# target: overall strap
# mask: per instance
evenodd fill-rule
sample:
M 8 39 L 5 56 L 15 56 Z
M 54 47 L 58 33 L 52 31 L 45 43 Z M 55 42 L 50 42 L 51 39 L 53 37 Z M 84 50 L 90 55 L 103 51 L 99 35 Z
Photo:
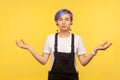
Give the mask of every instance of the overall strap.
M 71 44 L 71 53 L 74 53 L 74 34 L 72 34 L 71 41 L 72 39 Z M 56 33 L 55 36 L 55 40 L 54 49 L 56 53 L 57 51 L 57 45 L 58 47 L 57 40 L 58 40 L 57 37 L 58 33 Z
M 72 37 L 71 41 L 72 39 L 71 44 L 71 53 L 74 53 L 74 34 L 72 32 L 72 36 L 71 39 Z
M 56 53 L 57 51 L 57 45 L 58 47 L 57 41 L 57 37 L 58 33 L 56 33 L 55 36 L 55 40 L 54 49 Z

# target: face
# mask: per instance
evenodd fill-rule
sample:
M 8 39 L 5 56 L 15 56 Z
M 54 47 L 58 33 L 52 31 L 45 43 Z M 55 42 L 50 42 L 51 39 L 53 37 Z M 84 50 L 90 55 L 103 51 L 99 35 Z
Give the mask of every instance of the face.
M 65 14 L 61 16 L 56 22 L 58 24 L 60 31 L 68 31 L 70 27 L 71 23 L 70 15 L 69 14 Z

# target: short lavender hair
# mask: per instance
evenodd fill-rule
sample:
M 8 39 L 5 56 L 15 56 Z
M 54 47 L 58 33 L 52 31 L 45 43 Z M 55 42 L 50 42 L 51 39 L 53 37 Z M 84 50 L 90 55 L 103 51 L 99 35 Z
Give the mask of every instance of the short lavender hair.
M 55 21 L 57 21 L 61 16 L 61 15 L 65 14 L 69 14 L 70 15 L 71 23 L 73 20 L 73 16 L 72 12 L 66 9 L 62 9 L 58 11 L 55 16 Z

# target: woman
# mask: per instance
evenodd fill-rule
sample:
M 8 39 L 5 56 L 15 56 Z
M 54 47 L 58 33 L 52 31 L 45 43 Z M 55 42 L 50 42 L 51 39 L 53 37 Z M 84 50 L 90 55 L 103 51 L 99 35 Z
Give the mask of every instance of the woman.
M 100 50 L 105 50 L 111 46 L 111 43 L 106 42 L 98 46 L 90 52 L 87 56 L 85 55 L 86 51 L 82 42 L 82 39 L 78 35 L 70 33 L 70 27 L 72 24 L 73 19 L 73 15 L 70 11 L 66 9 L 61 9 L 63 10 L 60 10 L 56 13 L 55 18 L 56 25 L 58 26 L 60 31 L 58 33 L 54 34 L 50 34 L 47 38 L 44 48 L 43 53 L 44 54 L 40 55 L 33 50 L 29 45 L 22 40 L 18 41 L 16 41 L 17 46 L 24 49 L 28 50 L 33 56 L 36 60 L 38 60 L 41 64 L 45 65 L 48 60 L 51 54 L 52 58 L 51 65 L 51 67 L 49 71 L 49 73 L 48 80 L 78 80 L 78 71 L 76 70 L 75 55 L 78 55 L 79 60 L 82 65 L 84 66 L 88 64 L 97 53 Z

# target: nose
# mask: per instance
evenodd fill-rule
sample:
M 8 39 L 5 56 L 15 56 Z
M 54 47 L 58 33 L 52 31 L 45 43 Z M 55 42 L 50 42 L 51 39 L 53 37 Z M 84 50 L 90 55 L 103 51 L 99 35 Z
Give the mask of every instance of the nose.
M 62 24 L 65 25 L 66 23 L 65 19 L 64 21 L 63 19 Z

